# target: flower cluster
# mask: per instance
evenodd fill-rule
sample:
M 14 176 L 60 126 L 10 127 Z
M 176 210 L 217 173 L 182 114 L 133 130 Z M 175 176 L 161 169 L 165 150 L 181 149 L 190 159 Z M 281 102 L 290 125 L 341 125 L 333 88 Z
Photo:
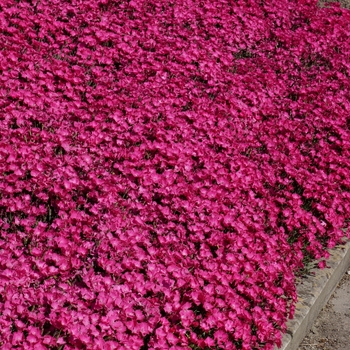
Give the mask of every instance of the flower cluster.
M 213 0 L 49 0 L 2 0 L 0 6 L 0 342 L 1 349 L 174 349 L 271 349 L 280 342 L 287 318 L 292 315 L 296 298 L 295 273 L 302 267 L 305 255 L 320 259 L 327 258 L 327 249 L 340 242 L 350 209 L 350 79 L 350 13 L 336 6 L 320 9 L 314 0 Z

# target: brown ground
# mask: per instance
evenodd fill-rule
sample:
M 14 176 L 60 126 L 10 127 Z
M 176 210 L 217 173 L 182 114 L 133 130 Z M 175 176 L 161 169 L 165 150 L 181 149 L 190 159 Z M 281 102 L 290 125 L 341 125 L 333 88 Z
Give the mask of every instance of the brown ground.
M 304 339 L 298 350 L 350 350 L 350 270 L 344 276 L 325 307 L 321 311 L 309 333 Z
M 347 8 L 349 8 L 350 10 L 350 0 L 341 0 L 337 1 L 333 0 L 319 0 L 319 5 L 322 6 L 326 3 L 329 2 L 338 2 L 340 3 L 342 7 Z M 350 350 L 350 347 L 349 348 Z

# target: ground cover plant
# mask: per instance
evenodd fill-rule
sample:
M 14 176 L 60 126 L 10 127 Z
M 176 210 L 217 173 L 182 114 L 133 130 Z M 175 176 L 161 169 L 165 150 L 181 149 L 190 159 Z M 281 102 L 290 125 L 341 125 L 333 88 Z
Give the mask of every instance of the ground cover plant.
M 338 6 L 319 9 L 315 1 L 193 0 L 152 1 L 1 0 L 0 7 L 0 344 L 2 349 L 264 349 L 271 349 L 280 342 L 287 318 L 293 314 L 296 297 L 295 276 L 310 258 L 321 259 L 320 267 L 324 267 L 328 249 L 341 241 L 350 209 L 350 152 L 349 79 L 350 69 L 350 13 Z

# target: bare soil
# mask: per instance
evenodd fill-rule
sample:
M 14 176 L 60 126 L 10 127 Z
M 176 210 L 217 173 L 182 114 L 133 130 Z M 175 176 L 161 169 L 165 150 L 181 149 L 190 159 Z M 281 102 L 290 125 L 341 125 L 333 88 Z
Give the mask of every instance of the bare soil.
M 325 307 L 321 311 L 309 333 L 304 339 L 298 350 L 350 350 L 350 269 L 342 279 Z
M 350 9 L 350 0 L 341 0 L 337 1 L 333 0 L 319 0 L 318 5 L 319 3 L 319 6 L 323 7 L 326 3 L 333 2 L 338 2 L 340 3 L 342 7 Z M 350 347 L 349 348 L 350 350 Z

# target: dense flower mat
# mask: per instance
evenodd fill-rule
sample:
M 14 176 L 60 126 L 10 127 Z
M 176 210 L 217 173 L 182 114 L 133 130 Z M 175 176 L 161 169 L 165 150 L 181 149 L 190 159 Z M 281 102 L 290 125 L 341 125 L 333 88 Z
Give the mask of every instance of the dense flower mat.
M 338 7 L 318 9 L 315 1 L 199 0 L 115 1 L 1 0 L 0 8 L 0 349 L 225 349 L 272 349 L 274 343 L 279 344 L 288 316 L 292 315 L 296 298 L 295 273 L 302 268 L 306 258 L 325 259 L 327 255 L 326 248 L 333 247 L 343 235 L 350 207 L 350 111 L 349 92 L 350 56 L 350 13 Z

